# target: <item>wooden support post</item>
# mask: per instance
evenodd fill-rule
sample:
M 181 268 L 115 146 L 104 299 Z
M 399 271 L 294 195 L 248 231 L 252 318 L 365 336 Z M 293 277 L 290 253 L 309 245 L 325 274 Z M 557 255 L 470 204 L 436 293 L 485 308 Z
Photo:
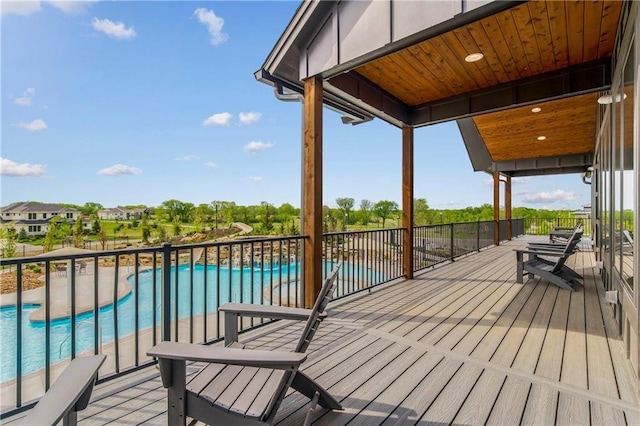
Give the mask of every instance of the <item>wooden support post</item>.
M 507 223 L 507 238 L 510 242 L 513 236 L 512 233 L 512 200 L 511 181 L 511 177 L 506 175 L 505 188 L 505 215 Z
M 499 207 L 500 199 L 500 193 L 499 189 L 500 181 L 500 172 L 493 172 L 494 200 L 493 198 L 494 210 L 494 244 L 499 245 L 500 240 L 499 231 L 499 227 L 500 211 Z
M 304 302 L 306 308 L 312 308 L 322 285 L 322 158 L 322 101 L 323 97 L 322 88 L 322 80 L 318 75 L 305 80 L 304 102 L 303 145 L 302 198 L 303 233 L 306 237 L 304 245 Z
M 409 126 L 403 126 L 402 131 L 402 216 L 403 238 L 403 274 L 406 279 L 413 279 L 413 273 L 414 246 L 413 230 L 414 215 L 413 208 L 413 194 L 414 184 L 413 180 L 414 170 L 414 143 L 413 128 Z

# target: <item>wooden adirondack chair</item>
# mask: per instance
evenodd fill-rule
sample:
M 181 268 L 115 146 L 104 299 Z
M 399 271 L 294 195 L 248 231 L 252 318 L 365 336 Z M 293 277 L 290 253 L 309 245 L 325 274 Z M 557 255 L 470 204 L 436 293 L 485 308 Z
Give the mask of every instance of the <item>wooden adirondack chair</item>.
M 581 228 L 577 228 L 573 230 L 573 234 L 565 241 L 561 242 L 555 242 L 545 243 L 535 242 L 529 243 L 527 247 L 530 249 L 538 249 L 549 250 L 564 251 L 568 243 L 573 243 L 573 250 L 575 251 L 579 250 L 578 245 L 582 238 L 584 232 Z
M 168 391 L 168 425 L 185 425 L 187 416 L 209 424 L 231 424 L 268 425 L 272 423 L 288 388 L 292 387 L 312 400 L 306 423 L 308 423 L 317 403 L 328 409 L 342 409 L 341 405 L 325 390 L 312 379 L 299 371 L 299 365 L 307 359 L 304 354 L 325 315 L 324 310 L 332 298 L 340 264 L 327 277 L 312 310 L 304 309 L 256 305 L 227 304 L 219 309 L 225 313 L 225 329 L 229 334 L 226 339 L 228 346 L 223 349 L 185 343 L 163 342 L 150 349 L 147 354 L 158 358 L 163 385 Z M 246 349 L 237 342 L 236 320 L 242 316 L 254 316 L 270 318 L 308 320 L 294 352 L 266 351 Z M 186 361 L 202 361 L 210 363 L 186 383 Z
M 88 405 L 96 378 L 100 367 L 107 357 L 101 354 L 96 356 L 75 358 L 71 363 L 62 373 L 33 409 L 24 417 L 11 424 L 28 426 L 39 425 L 57 425 L 62 419 L 64 425 L 72 426 L 77 424 L 77 412 L 85 409 Z
M 567 242 L 563 250 L 546 250 L 543 248 L 516 249 L 517 261 L 517 283 L 523 283 L 523 277 L 525 270 L 528 276 L 537 275 L 566 290 L 574 291 L 576 287 L 581 287 L 582 283 L 579 280 L 582 276 L 565 265 L 567 259 L 573 252 L 578 241 L 575 237 L 578 231 L 577 229 Z M 543 256 L 555 258 L 555 261 L 543 258 Z M 523 259 L 525 254 L 529 256 L 528 260 Z

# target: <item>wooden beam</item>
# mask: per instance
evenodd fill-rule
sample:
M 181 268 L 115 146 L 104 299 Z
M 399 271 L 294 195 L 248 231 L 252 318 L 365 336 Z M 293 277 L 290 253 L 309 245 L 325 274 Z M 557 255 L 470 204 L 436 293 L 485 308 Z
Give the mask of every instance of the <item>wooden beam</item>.
M 513 235 L 512 234 L 512 200 L 511 181 L 511 177 L 506 175 L 505 188 L 505 212 L 507 223 L 507 238 L 509 241 L 512 240 Z
M 499 234 L 499 229 L 500 209 L 499 211 L 500 195 L 499 187 L 500 181 L 500 172 L 493 172 L 493 179 L 494 195 L 493 199 L 494 211 L 494 244 L 498 246 L 500 241 Z
M 414 174 L 414 137 L 413 128 L 409 126 L 402 126 L 402 216 L 403 238 L 403 274 L 406 279 L 413 279 L 413 232 L 414 214 L 413 210 Z
M 306 237 L 304 245 L 304 302 L 306 308 L 312 308 L 322 285 L 322 161 L 323 157 L 322 152 L 322 79 L 318 76 L 308 78 L 304 81 L 305 89 L 304 95 L 303 142 L 302 203 L 303 233 Z

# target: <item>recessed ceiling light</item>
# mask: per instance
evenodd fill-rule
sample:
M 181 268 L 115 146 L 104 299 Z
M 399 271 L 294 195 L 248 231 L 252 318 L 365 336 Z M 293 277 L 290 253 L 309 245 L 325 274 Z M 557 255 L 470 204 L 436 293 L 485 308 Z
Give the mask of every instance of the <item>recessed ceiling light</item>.
M 538 135 L 537 140 L 542 141 L 546 139 L 546 136 L 539 136 Z
M 479 60 L 483 59 L 484 55 L 482 53 L 478 52 L 476 53 L 472 53 L 465 57 L 465 61 L 470 63 L 479 61 Z
M 539 107 L 535 107 L 530 110 L 534 113 L 537 113 L 541 111 L 541 108 Z
M 603 105 L 611 104 L 614 100 L 612 94 L 607 94 L 609 95 L 604 95 L 598 98 L 597 103 Z M 621 98 L 620 94 L 617 94 L 615 98 L 615 102 L 619 102 L 627 98 L 627 96 L 625 93 Z

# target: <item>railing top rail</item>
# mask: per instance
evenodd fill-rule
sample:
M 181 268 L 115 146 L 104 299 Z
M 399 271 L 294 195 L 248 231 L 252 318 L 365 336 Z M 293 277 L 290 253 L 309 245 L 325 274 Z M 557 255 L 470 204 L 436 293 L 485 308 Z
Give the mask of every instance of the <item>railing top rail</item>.
M 348 236 L 352 234 L 359 234 L 372 233 L 384 231 L 400 231 L 404 229 L 399 227 L 397 228 L 384 228 L 369 230 L 357 230 L 333 232 L 323 233 L 323 236 L 337 236 L 344 235 Z
M 230 240 L 210 242 L 193 243 L 176 245 L 171 245 L 171 249 L 184 249 L 199 248 L 221 246 L 226 246 L 232 244 L 246 244 L 266 242 L 277 242 L 289 239 L 304 239 L 309 237 L 306 235 L 294 235 L 290 236 L 265 237 L 261 238 L 241 238 Z

